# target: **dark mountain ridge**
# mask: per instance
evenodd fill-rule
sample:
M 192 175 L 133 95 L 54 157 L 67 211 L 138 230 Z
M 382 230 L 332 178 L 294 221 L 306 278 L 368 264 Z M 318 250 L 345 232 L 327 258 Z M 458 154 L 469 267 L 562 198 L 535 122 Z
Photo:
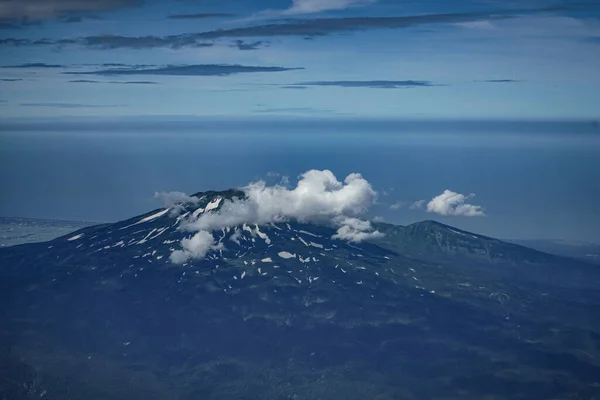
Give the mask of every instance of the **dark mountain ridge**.
M 600 264 L 600 244 L 580 241 L 550 240 L 546 239 L 525 239 L 523 240 L 504 240 L 507 242 L 517 244 L 544 252 L 552 254 L 579 260 L 589 263 Z
M 486 262 L 513 264 L 523 262 L 534 264 L 541 264 L 571 261 L 551 254 L 516 244 L 462 230 L 436 221 L 428 220 L 404 226 L 400 226 L 380 223 L 374 223 L 375 228 L 387 235 L 376 242 L 381 245 L 419 256 L 432 256 L 439 253 L 445 257 L 454 256 L 461 256 L 473 259 L 479 259 Z

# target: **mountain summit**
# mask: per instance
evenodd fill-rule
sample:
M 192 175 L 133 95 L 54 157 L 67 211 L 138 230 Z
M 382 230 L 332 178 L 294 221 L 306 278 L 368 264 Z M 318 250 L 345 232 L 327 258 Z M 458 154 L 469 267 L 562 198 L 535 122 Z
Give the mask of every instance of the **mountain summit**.
M 517 399 L 595 393 L 600 375 L 600 326 L 590 313 L 600 305 L 600 296 L 589 287 L 599 279 L 597 268 L 429 221 L 403 227 L 384 224 L 368 224 L 334 214 L 333 223 L 322 217 L 339 208 L 336 201 L 295 204 L 292 196 L 282 205 L 263 190 L 260 201 L 271 201 L 268 216 L 252 192 L 231 190 L 223 192 L 203 192 L 172 202 L 166 207 L 123 221 L 86 228 L 49 242 L 0 249 L 0 339 L 3 347 L 0 359 L 0 394 L 10 399 L 132 399 L 317 399 L 482 398 L 487 396 Z M 248 216 L 261 223 L 249 223 Z

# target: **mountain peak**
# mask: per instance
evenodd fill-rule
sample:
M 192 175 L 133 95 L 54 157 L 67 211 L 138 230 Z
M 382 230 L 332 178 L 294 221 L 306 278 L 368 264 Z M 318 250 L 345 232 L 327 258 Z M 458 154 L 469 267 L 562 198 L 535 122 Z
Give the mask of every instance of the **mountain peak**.
M 378 245 L 396 252 L 407 255 L 412 257 L 434 259 L 442 263 L 450 263 L 458 261 L 465 262 L 509 264 L 513 265 L 523 263 L 540 265 L 545 264 L 557 265 L 565 262 L 560 258 L 528 248 L 464 230 L 432 220 L 426 220 L 403 226 L 377 226 L 386 236 L 376 241 Z
M 245 199 L 246 195 L 243 191 L 235 188 L 231 188 L 226 190 L 221 191 L 217 191 L 211 190 L 203 192 L 197 192 L 191 196 L 201 199 L 210 201 L 216 199 L 214 198 L 220 197 L 225 199 L 232 200 L 236 198 L 241 199 Z

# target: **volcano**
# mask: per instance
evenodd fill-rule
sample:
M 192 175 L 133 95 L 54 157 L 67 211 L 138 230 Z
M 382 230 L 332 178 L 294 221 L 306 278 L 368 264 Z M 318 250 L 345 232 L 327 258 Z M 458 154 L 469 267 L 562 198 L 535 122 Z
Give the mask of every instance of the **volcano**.
M 263 223 L 240 223 L 210 229 L 208 245 L 200 246 L 193 222 L 204 215 L 227 215 L 226 205 L 246 196 L 242 190 L 199 192 L 194 198 L 120 222 L 88 227 L 48 242 L 0 248 L 0 397 L 6 399 L 378 399 L 592 399 L 600 393 L 600 272 L 597 266 L 545 253 L 431 221 L 404 226 L 372 223 L 373 230 L 382 234 L 365 241 L 348 241 L 333 224 L 291 218 Z M 178 256 L 186 244 L 202 252 Z

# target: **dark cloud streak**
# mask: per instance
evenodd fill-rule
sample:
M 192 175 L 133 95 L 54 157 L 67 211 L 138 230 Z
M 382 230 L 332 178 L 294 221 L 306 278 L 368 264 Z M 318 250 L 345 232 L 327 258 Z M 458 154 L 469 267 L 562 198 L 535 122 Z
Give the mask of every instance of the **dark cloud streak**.
M 331 18 L 288 20 L 286 22 L 238 28 L 215 30 L 196 34 L 197 39 L 214 39 L 230 37 L 258 37 L 281 36 L 301 36 L 306 37 L 325 36 L 333 33 L 371 29 L 400 29 L 429 24 L 470 22 L 484 20 L 512 18 L 507 14 L 477 13 L 455 13 L 453 14 L 436 14 L 412 16 L 378 17 Z
M 522 82 L 521 80 L 507 79 L 490 79 L 488 80 L 483 80 L 477 81 L 475 82 L 492 83 L 517 83 Z
M 93 104 L 71 103 L 59 103 L 49 102 L 47 103 L 43 102 L 38 103 L 21 103 L 20 106 L 29 107 L 40 107 L 63 108 L 71 109 L 84 108 L 107 108 L 118 107 L 122 107 L 125 105 L 105 105 Z
M 200 19 L 215 18 L 219 18 L 230 17 L 235 16 L 235 14 L 227 13 L 198 13 L 194 14 L 176 14 L 170 15 L 166 18 L 173 19 Z
M 142 4 L 142 0 L 0 0 L 0 20 L 20 20 L 35 21 L 48 20 L 61 17 L 67 17 L 71 14 L 75 13 L 94 12 L 111 11 Z
M 0 68 L 20 68 L 18 69 L 27 68 L 65 68 L 65 66 L 63 65 L 52 64 L 38 63 L 24 63 L 26 64 L 0 66 Z
M 235 40 L 231 46 L 232 47 L 236 47 L 240 50 L 244 51 L 253 50 L 257 50 L 263 47 L 266 47 L 270 45 L 270 42 L 266 41 L 259 41 L 248 43 L 250 42 L 245 42 L 242 40 Z
M 17 47 L 22 46 L 27 46 L 33 44 L 31 40 L 26 39 L 8 38 L 0 38 L 0 45 L 8 45 Z
M 90 48 L 105 49 L 130 48 L 134 49 L 169 48 L 177 49 L 185 47 L 207 47 L 215 45 L 206 41 L 228 38 L 270 37 L 281 36 L 297 36 L 310 39 L 336 33 L 368 30 L 373 29 L 403 29 L 416 27 L 424 25 L 483 21 L 507 19 L 529 13 L 558 11 L 556 8 L 542 8 L 538 9 L 508 10 L 496 12 L 451 13 L 384 17 L 356 17 L 334 18 L 299 19 L 285 20 L 275 23 L 228 29 L 221 29 L 202 32 L 163 36 L 148 35 L 146 36 L 98 35 L 72 39 L 54 40 L 44 39 L 34 42 L 24 39 L 9 38 L 4 40 L 0 39 L 0 44 L 19 46 L 31 44 L 48 45 L 54 44 L 58 45 L 77 44 Z M 181 14 L 169 18 L 191 18 L 207 14 Z M 240 46 L 235 46 L 243 50 L 250 50 L 255 47 L 240 40 Z
M 440 86 L 428 81 L 405 80 L 403 81 L 375 80 L 369 81 L 324 81 L 302 82 L 290 85 L 286 85 L 286 88 L 297 86 L 303 88 L 310 86 L 329 86 L 351 88 L 366 88 L 391 89 L 413 87 L 423 87 Z
M 178 66 L 174 65 L 162 67 L 146 69 L 130 68 L 106 69 L 94 71 L 78 72 L 65 72 L 65 74 L 76 75 L 91 75 L 114 76 L 122 75 L 126 76 L 131 75 L 155 75 L 178 76 L 225 76 L 243 73 L 270 72 L 279 72 L 302 69 L 302 68 L 271 67 L 261 66 L 252 66 L 221 64 L 203 64 L 199 65 L 188 65 Z
M 87 80 L 83 79 L 81 80 L 70 80 L 69 83 L 80 83 L 103 84 L 115 84 L 136 85 L 154 85 L 159 84 L 158 82 L 150 81 L 105 81 Z
M 209 43 L 199 42 L 195 35 L 175 35 L 162 37 L 156 36 L 131 37 L 116 35 L 101 35 L 99 36 L 90 36 L 79 39 L 78 42 L 84 46 L 99 49 L 115 49 L 120 48 L 141 49 L 145 49 L 166 47 L 176 49 L 187 47 L 211 47 L 214 43 Z
M 461 13 L 457 14 L 436 14 L 416 16 L 384 17 L 330 18 L 295 20 L 288 20 L 284 22 L 271 24 L 229 29 L 223 29 L 204 32 L 164 36 L 141 36 L 103 35 L 89 36 L 77 39 L 65 39 L 91 48 L 102 49 L 133 48 L 140 49 L 166 47 L 177 49 L 185 47 L 212 46 L 213 44 L 204 41 L 226 38 L 289 36 L 301 36 L 307 38 L 327 35 L 338 32 L 353 31 L 371 29 L 394 29 L 408 28 L 425 24 L 470 22 L 480 20 L 498 19 L 510 17 L 484 13 Z M 40 42 L 31 44 L 60 44 L 56 41 Z
M 82 22 L 86 20 L 99 20 L 103 19 L 99 16 L 93 15 L 80 16 L 82 15 L 75 15 L 77 16 L 72 16 L 66 17 L 62 19 L 62 22 L 67 23 L 78 23 Z

